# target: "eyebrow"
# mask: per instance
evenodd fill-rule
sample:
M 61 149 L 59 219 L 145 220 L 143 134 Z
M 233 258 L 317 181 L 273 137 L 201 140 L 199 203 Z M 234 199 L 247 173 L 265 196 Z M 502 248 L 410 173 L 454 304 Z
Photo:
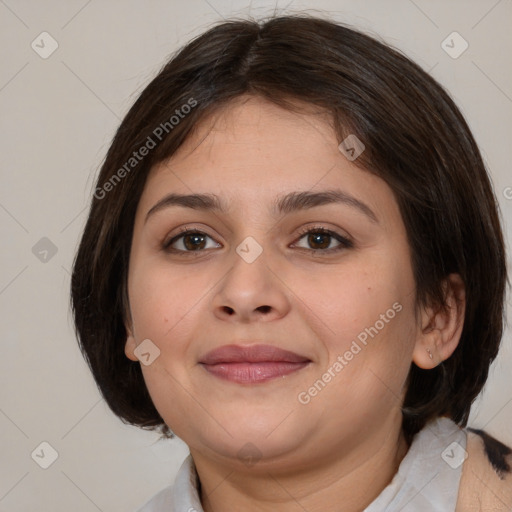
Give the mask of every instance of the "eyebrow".
M 272 204 L 272 213 L 276 216 L 289 214 L 296 211 L 305 210 L 319 206 L 331 204 L 344 204 L 358 210 L 369 218 L 374 223 L 379 223 L 377 217 L 370 207 L 355 197 L 341 190 L 327 190 L 319 192 L 299 191 L 289 193 L 281 197 L 276 198 Z M 214 194 L 191 194 L 187 195 L 172 193 L 167 195 L 159 201 L 147 212 L 145 223 L 150 216 L 161 210 L 174 206 L 179 206 L 198 210 L 211 211 L 225 213 L 229 210 L 219 197 Z

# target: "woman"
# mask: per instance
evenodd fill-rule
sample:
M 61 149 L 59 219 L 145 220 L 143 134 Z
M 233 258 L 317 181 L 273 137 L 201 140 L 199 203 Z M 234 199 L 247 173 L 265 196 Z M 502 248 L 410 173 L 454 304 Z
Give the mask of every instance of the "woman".
M 505 252 L 497 205 L 480 153 L 461 113 L 439 84 L 399 52 L 346 26 L 307 16 L 286 16 L 260 22 L 227 20 L 187 44 L 145 89 L 120 126 L 103 165 L 73 270 L 72 301 L 79 343 L 108 405 L 123 421 L 184 439 L 191 451 L 173 484 L 151 499 L 140 511 L 325 510 L 351 512 L 512 510 L 511 449 L 484 433 L 466 428 L 471 404 L 483 387 L 502 338 L 506 281 Z

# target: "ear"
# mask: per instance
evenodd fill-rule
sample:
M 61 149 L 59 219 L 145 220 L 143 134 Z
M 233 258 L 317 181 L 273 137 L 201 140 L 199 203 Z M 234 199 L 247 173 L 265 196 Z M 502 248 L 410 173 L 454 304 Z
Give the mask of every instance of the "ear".
M 137 345 L 136 341 L 134 336 L 132 327 L 126 326 L 127 336 L 125 344 L 125 354 L 130 360 L 135 361 L 140 360 L 135 356 L 134 351 L 136 349 Z
M 135 356 L 134 351 L 136 349 L 137 345 L 134 333 L 133 321 L 132 316 L 129 300 L 125 289 L 123 295 L 123 301 L 124 323 L 127 336 L 125 344 L 125 354 L 127 358 L 133 361 L 139 361 L 139 359 Z
M 464 284 L 459 274 L 450 274 L 443 283 L 447 306 L 446 311 L 439 306 L 427 308 L 422 312 L 418 335 L 413 353 L 413 362 L 422 369 L 431 369 L 437 366 L 452 355 L 459 343 L 463 327 L 466 305 Z

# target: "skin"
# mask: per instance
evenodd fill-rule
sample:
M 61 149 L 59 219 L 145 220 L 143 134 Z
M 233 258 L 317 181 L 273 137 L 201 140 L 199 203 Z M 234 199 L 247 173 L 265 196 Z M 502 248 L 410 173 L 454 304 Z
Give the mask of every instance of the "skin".
M 339 142 L 326 116 L 311 112 L 293 113 L 257 97 L 245 96 L 202 122 L 173 157 L 152 169 L 137 208 L 127 284 L 131 311 L 125 354 L 136 362 L 135 348 L 147 338 L 161 351 L 151 365 L 140 365 L 153 402 L 167 424 L 190 448 L 201 482 L 201 499 L 205 511 L 231 510 L 262 511 L 359 511 L 373 501 L 392 479 L 408 449 L 401 431 L 401 406 L 411 360 L 424 369 L 432 368 L 451 355 L 461 336 L 465 294 L 460 278 L 454 274 L 446 281 L 449 312 L 423 308 L 418 318 L 414 312 L 415 286 L 405 228 L 392 190 L 382 179 L 355 166 L 338 149 Z M 204 370 L 198 360 L 210 350 L 231 343 L 248 345 L 266 343 L 301 354 L 312 360 L 306 368 L 287 376 L 252 385 L 223 381 Z M 274 198 L 295 191 L 317 191 L 338 188 L 365 203 L 375 213 L 378 223 L 348 204 L 328 204 L 275 217 L 270 210 Z M 298 394 L 308 390 L 349 347 L 364 329 L 374 325 L 397 302 L 403 307 L 306 405 L 298 402 Z M 225 213 L 171 206 L 146 217 L 149 210 L 168 193 L 215 193 L 229 206 Z M 182 253 L 171 253 L 161 247 L 185 226 L 207 234 L 194 252 L 192 240 L 176 239 L 172 247 Z M 352 240 L 354 247 L 344 247 L 334 237 L 312 240 L 298 230 L 322 226 Z M 246 237 L 253 237 L 264 251 L 250 264 L 235 251 Z M 238 454 L 242 448 L 254 451 L 255 460 L 250 464 Z M 326 248 L 341 247 L 338 252 L 322 253 Z

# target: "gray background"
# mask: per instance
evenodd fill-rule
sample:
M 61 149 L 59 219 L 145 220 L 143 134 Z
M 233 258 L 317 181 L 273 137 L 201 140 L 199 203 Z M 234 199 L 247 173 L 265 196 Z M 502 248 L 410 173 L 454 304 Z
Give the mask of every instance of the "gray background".
M 70 271 L 97 172 L 116 128 L 134 100 L 174 50 L 224 16 L 269 15 L 277 4 L 267 1 L 217 0 L 157 1 L 30 1 L 0 0 L 0 103 L 1 157 L 0 224 L 2 231 L 0 283 L 0 303 L 2 323 L 0 409 L 0 512 L 39 510 L 56 512 L 74 510 L 86 512 L 133 510 L 170 482 L 188 451 L 180 440 L 157 442 L 158 436 L 121 423 L 104 404 L 75 341 L 68 304 Z M 503 216 L 508 241 L 512 214 L 512 176 L 510 172 L 510 138 L 512 119 L 512 76 L 510 58 L 512 51 L 512 4 L 511 0 L 433 1 L 420 0 L 314 1 L 277 1 L 278 11 L 320 10 L 395 45 L 447 87 L 468 120 L 490 170 Z M 512 445 L 511 341 L 508 329 L 500 355 L 493 366 L 484 394 L 475 403 L 470 424 L 483 428 Z M 456 59 L 446 53 L 440 44 L 455 30 L 468 42 L 469 48 Z M 51 42 L 44 30 L 58 43 L 58 49 L 45 60 L 30 45 L 39 44 L 39 52 L 51 50 Z M 42 442 L 48 442 L 59 456 L 46 470 L 39 466 L 52 455 Z

